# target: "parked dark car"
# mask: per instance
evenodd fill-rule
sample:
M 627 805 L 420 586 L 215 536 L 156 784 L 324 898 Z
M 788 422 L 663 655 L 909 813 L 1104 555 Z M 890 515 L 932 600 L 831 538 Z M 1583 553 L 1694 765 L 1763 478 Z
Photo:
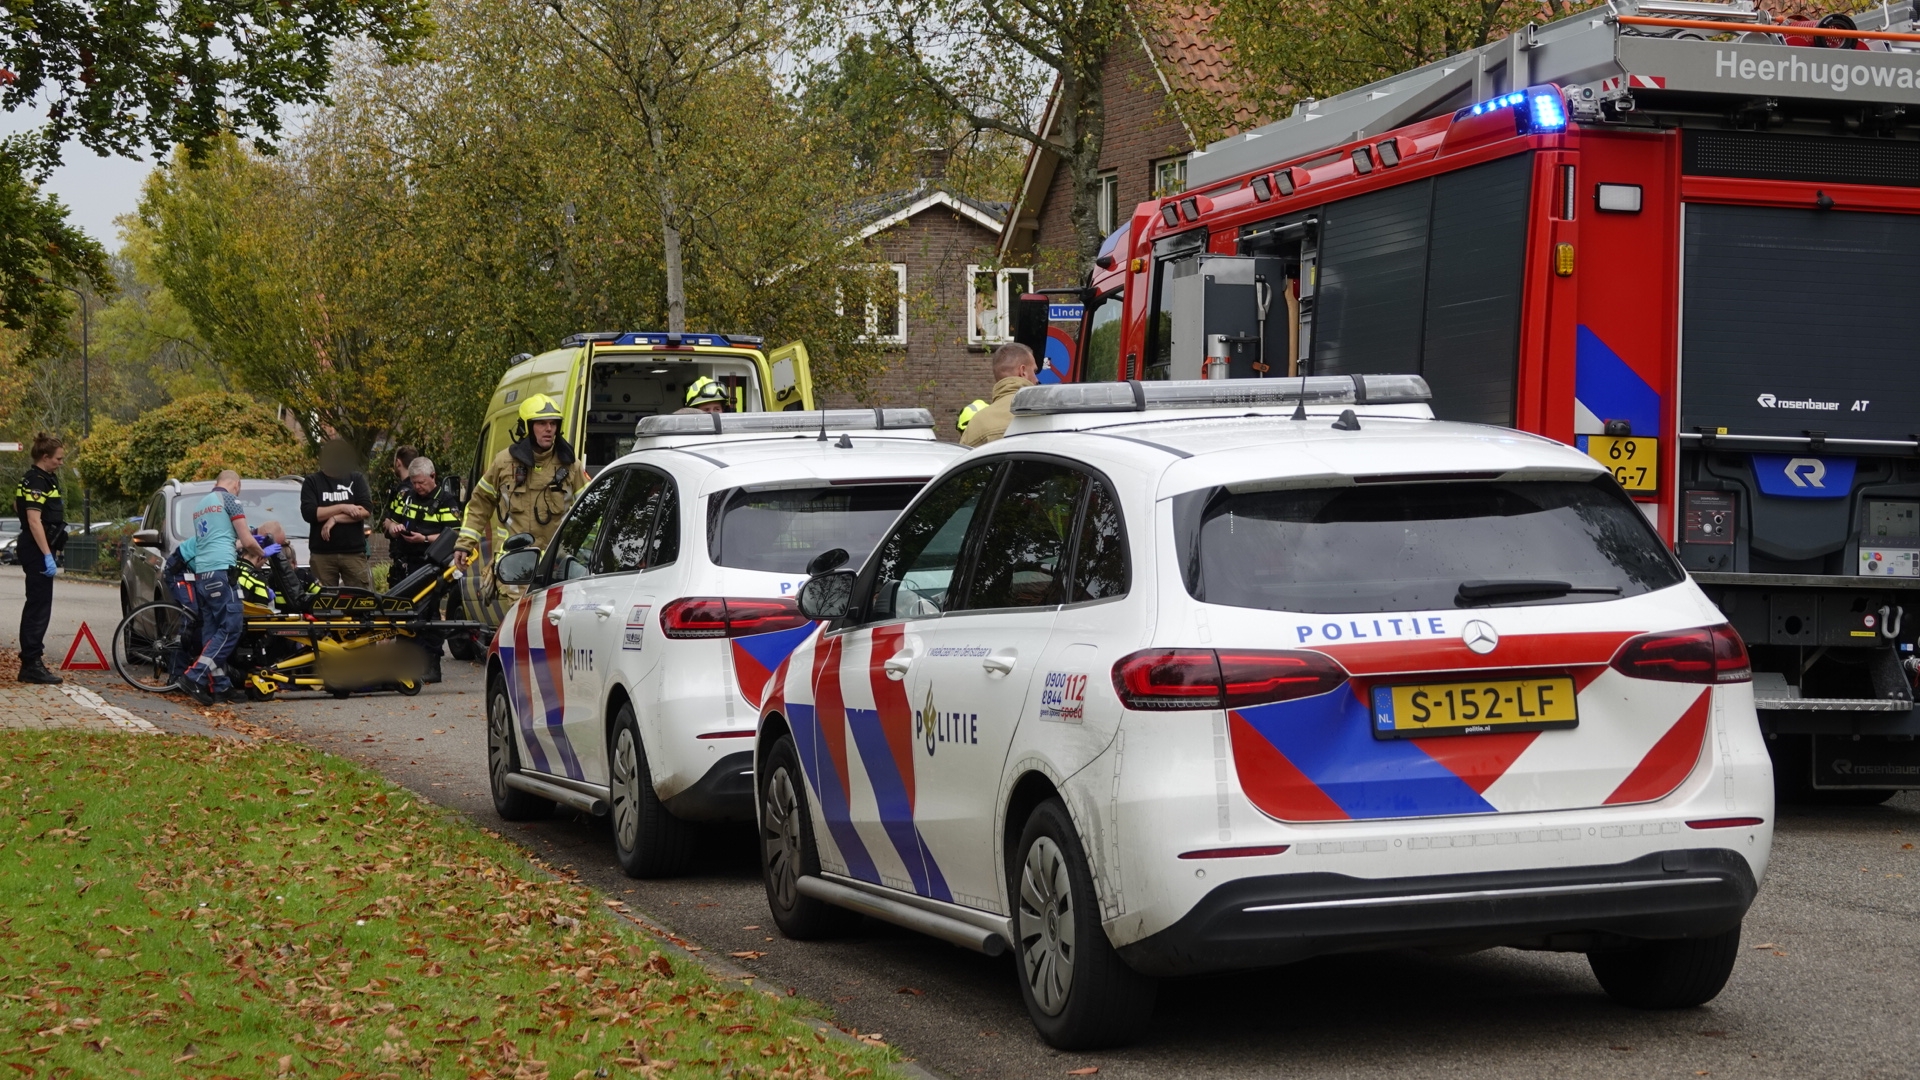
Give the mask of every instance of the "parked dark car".
M 211 481 L 182 482 L 171 480 L 150 498 L 143 516 L 143 527 L 134 533 L 121 562 L 121 604 L 124 613 L 145 602 L 166 599 L 159 572 L 167 557 L 191 532 L 191 510 L 214 487 Z M 266 521 L 277 521 L 285 530 L 301 566 L 308 564 L 308 524 L 300 517 L 300 478 L 291 477 L 276 479 L 243 479 L 239 499 L 245 508 L 249 525 L 257 529 Z

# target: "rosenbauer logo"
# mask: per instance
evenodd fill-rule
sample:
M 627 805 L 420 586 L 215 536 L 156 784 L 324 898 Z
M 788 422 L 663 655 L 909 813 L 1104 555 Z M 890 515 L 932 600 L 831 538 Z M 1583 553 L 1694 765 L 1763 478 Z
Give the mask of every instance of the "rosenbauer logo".
M 1920 85 L 1915 69 L 1878 62 L 1872 65 L 1862 63 L 1811 61 L 1802 57 L 1761 59 L 1734 51 L 1716 49 L 1714 72 L 1716 78 L 1789 84 L 1819 85 L 1841 94 L 1852 88 L 1914 89 Z
M 1762 408 L 1810 411 L 1838 411 L 1841 407 L 1839 402 L 1828 402 L 1813 400 L 1793 400 L 1781 399 L 1770 393 L 1763 393 L 1757 396 L 1757 402 Z

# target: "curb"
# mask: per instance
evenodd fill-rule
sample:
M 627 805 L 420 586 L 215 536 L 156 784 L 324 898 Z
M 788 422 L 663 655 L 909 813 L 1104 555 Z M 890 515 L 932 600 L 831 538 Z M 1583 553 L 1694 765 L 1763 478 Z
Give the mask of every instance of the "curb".
M 122 729 L 145 734 L 163 734 L 162 730 L 147 720 L 127 710 L 110 704 L 94 691 L 67 682 L 59 687 L 60 691 L 80 705 L 102 715 Z

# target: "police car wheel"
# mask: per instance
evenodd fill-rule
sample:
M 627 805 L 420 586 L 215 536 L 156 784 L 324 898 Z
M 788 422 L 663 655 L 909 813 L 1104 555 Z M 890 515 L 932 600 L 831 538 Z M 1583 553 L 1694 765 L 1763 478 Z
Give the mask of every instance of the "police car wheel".
M 1639 1009 L 1676 1009 L 1696 1007 L 1714 998 L 1725 986 L 1739 953 L 1740 928 L 1710 937 L 1636 942 L 1624 947 L 1589 952 L 1589 964 L 1605 992 L 1618 1003 Z
M 846 931 L 857 920 L 856 914 L 799 893 L 798 880 L 806 876 L 819 876 L 820 866 L 806 796 L 806 789 L 792 738 L 782 735 L 767 755 L 757 776 L 762 875 L 772 916 L 785 937 L 797 940 L 820 940 Z
M 1085 1050 L 1121 1045 L 1135 1039 L 1153 1011 L 1157 983 L 1125 966 L 1102 927 L 1088 863 L 1065 807 L 1056 797 L 1040 804 L 1029 817 L 1009 867 L 1009 899 L 1017 941 L 1014 945 L 1023 996 L 1036 1029 L 1048 1044 L 1064 1050 Z
M 683 874 L 692 860 L 694 848 L 694 827 L 673 815 L 656 796 L 646 755 L 631 705 L 623 703 L 614 720 L 610 749 L 610 808 L 617 860 L 627 876 L 635 878 L 663 878 Z
M 506 775 L 521 770 L 514 736 L 512 708 L 503 679 L 496 677 L 490 681 L 487 712 L 488 720 L 487 734 L 490 787 L 496 811 L 503 819 L 510 821 L 531 820 L 548 815 L 554 807 L 552 802 L 508 786 L 505 781 Z

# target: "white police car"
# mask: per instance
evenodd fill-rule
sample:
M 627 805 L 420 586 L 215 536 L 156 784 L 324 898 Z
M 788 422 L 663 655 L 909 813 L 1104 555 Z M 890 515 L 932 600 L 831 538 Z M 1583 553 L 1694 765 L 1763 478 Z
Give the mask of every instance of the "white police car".
M 831 622 L 792 655 L 767 698 L 756 747 L 764 878 L 775 920 L 791 938 L 819 937 L 857 910 L 990 953 L 1013 948 L 1033 1023 L 1053 1045 L 1085 1048 L 1134 1038 L 1152 1006 L 1155 977 L 1279 964 L 1318 954 L 1382 948 L 1511 946 L 1587 952 L 1601 984 L 1617 1000 L 1647 1008 L 1697 1005 L 1723 986 L 1771 847 L 1772 773 L 1756 722 L 1744 646 L 1600 465 L 1569 447 L 1510 430 L 1432 421 L 1417 376 L 1353 376 L 1296 380 L 1041 386 L 1019 392 L 1008 437 L 949 466 L 906 510 L 859 570 L 818 574 L 801 591 L 801 610 Z
M 843 548 L 862 556 L 929 477 L 964 450 L 936 441 L 925 409 L 650 416 L 638 424 L 635 450 L 607 466 L 580 494 L 544 552 L 528 548 L 503 556 L 498 571 L 503 582 L 531 586 L 505 616 L 488 655 L 488 762 L 495 808 L 510 821 L 545 813 L 556 803 L 611 817 L 619 863 L 632 876 L 662 876 L 681 871 L 691 855 L 692 821 L 752 820 L 751 736 L 771 674 L 814 628 L 794 602 L 810 561 L 822 551 Z

